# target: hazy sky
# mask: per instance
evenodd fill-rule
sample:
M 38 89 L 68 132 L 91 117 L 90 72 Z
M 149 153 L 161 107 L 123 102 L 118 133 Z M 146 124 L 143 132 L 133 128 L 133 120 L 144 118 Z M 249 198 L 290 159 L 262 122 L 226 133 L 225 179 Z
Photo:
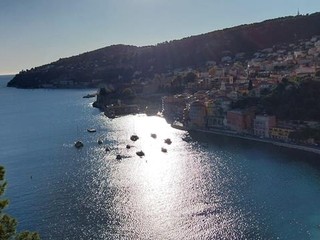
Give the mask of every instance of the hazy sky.
M 270 0 L 266 1 L 250 0 L 0 0 L 0 74 L 16 73 L 22 70 L 52 62 L 60 58 L 74 55 L 118 43 L 142 46 L 147 45 L 152 45 L 169 40 L 179 39 L 190 36 L 247 23 L 257 22 L 273 18 L 297 14 L 298 8 L 301 14 L 320 12 L 320 0 Z

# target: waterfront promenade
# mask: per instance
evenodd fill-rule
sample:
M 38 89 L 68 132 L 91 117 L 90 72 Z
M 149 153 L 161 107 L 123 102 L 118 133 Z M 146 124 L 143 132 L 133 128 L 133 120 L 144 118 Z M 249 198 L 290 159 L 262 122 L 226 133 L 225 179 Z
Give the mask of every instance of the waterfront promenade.
M 245 134 L 247 135 L 237 133 L 237 132 L 229 130 L 213 129 L 191 129 L 183 128 L 179 125 L 175 126 L 173 123 L 171 126 L 178 129 L 183 130 L 190 132 L 194 131 L 197 132 L 208 133 L 218 135 L 226 136 L 236 138 L 253 141 L 271 144 L 278 146 L 295 149 L 301 150 L 318 154 L 320 154 L 320 147 L 318 146 L 305 145 L 297 144 L 290 142 L 285 142 L 269 138 L 261 138 L 251 135 Z
M 320 154 L 320 148 L 316 146 L 305 145 L 283 142 L 268 138 L 261 138 L 253 136 L 247 135 L 242 135 L 228 131 L 218 130 L 209 130 L 195 129 L 197 130 L 192 130 L 195 131 L 209 133 L 226 136 L 238 138 L 248 140 L 260 142 L 267 143 L 279 146 L 284 147 L 301 150 L 310 152 L 318 154 Z

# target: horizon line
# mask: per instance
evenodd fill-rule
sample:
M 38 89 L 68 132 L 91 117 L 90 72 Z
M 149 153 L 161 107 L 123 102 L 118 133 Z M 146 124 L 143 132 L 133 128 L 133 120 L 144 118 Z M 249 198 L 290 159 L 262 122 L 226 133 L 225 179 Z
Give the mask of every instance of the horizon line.
M 6 76 L 13 75 L 17 75 L 19 73 L 0 73 L 0 76 Z

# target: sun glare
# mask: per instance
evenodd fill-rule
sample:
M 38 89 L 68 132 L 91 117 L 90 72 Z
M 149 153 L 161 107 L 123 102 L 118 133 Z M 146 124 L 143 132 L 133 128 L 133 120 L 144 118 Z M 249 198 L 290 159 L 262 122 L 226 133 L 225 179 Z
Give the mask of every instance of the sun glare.
M 134 124 L 135 134 L 139 135 L 139 139 L 136 143 L 138 149 L 144 151 L 145 155 L 144 159 L 146 164 L 144 164 L 141 173 L 143 176 L 144 181 L 144 185 L 146 184 L 154 191 L 164 191 L 168 186 L 174 177 L 174 174 L 172 168 L 174 168 L 174 162 L 172 158 L 174 155 L 174 147 L 175 143 L 174 140 L 172 144 L 165 143 L 165 139 L 170 138 L 175 139 L 175 135 L 172 128 L 169 125 L 164 119 L 157 117 L 149 117 L 141 116 L 137 115 L 134 119 Z

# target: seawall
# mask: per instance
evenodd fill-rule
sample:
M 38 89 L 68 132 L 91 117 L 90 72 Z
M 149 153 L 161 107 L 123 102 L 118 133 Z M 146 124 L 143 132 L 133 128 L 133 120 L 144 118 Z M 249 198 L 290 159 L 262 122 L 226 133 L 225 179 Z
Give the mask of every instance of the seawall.
M 251 136 L 239 135 L 230 131 L 229 132 L 220 130 L 209 130 L 197 129 L 194 129 L 185 131 L 193 131 L 207 133 L 218 135 L 226 136 L 236 138 L 242 139 L 259 142 L 272 144 L 278 146 L 305 151 L 315 153 L 320 155 L 320 148 L 318 147 L 307 146 L 290 143 L 287 143 L 278 141 L 271 139 L 259 138 Z

